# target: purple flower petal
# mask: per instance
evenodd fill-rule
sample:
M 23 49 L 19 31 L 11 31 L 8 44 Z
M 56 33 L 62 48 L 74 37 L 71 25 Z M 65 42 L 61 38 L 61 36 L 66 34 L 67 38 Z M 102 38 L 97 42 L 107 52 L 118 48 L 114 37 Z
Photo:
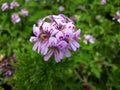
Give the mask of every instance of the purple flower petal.
M 39 27 L 37 27 L 34 23 L 33 27 L 33 31 L 34 35 L 38 37 L 40 34 L 40 32 Z
M 56 46 L 57 44 L 57 39 L 54 37 L 50 37 L 49 42 L 50 46 Z
M 44 22 L 42 27 L 44 31 L 48 31 L 49 33 L 50 29 L 50 23 L 46 22 Z
M 71 55 L 70 51 L 67 49 L 65 51 L 66 57 L 70 57 Z
M 35 51 L 38 47 L 39 43 L 37 42 L 36 42 L 33 47 L 32 50 Z
M 31 36 L 30 38 L 30 42 L 35 42 L 39 39 L 37 37 Z
M 76 39 L 77 41 L 80 35 L 81 30 L 79 28 L 74 34 L 75 41 Z
M 48 50 L 49 42 L 48 40 L 45 40 L 42 45 L 41 48 L 41 54 L 45 55 L 46 54 Z
M 4 11 L 8 9 L 9 8 L 8 3 L 4 2 L 6 3 L 3 3 L 1 7 L 2 11 Z
M 60 59 L 63 59 L 64 55 L 63 49 L 62 51 L 61 49 L 59 53 Z
M 51 50 L 44 56 L 44 60 L 47 61 L 48 61 L 48 60 L 51 56 L 53 54 L 53 50 Z
M 78 42 L 74 40 L 72 40 L 73 45 L 77 48 L 81 47 L 80 46 Z
M 70 39 L 72 38 L 73 34 L 71 30 L 66 30 L 64 31 L 65 37 L 65 38 L 69 40 Z
M 64 39 L 64 36 L 62 32 L 60 31 L 56 34 L 56 38 L 61 41 L 62 40 Z
M 57 46 L 59 49 L 63 49 L 67 46 L 67 42 L 63 41 L 60 41 Z
M 73 44 L 71 41 L 70 43 L 69 43 L 73 51 L 76 51 L 77 49 Z
M 57 63 L 60 62 L 61 59 L 60 58 L 59 54 L 57 50 L 54 51 L 55 60 Z

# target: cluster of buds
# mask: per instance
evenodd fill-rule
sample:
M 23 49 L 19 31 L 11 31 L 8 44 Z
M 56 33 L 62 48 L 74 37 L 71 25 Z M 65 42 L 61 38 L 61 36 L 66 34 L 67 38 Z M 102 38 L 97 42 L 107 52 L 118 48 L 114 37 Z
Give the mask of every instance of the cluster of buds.
M 3 3 L 1 7 L 2 11 L 4 11 L 8 9 L 8 8 L 13 9 L 20 6 L 18 2 L 13 1 L 10 3 L 10 7 L 7 2 Z M 14 13 L 11 15 L 11 19 L 12 23 L 19 23 L 21 20 L 20 15 L 19 17 L 18 13 Z M 23 17 L 27 17 L 29 13 L 27 9 L 23 8 L 25 9 L 21 9 L 20 13 Z
M 120 23 L 120 11 L 117 11 L 115 17 L 114 15 L 113 20 L 117 20 L 116 19 L 118 20 L 116 21 Z
M 48 61 L 51 56 L 54 55 L 55 59 L 56 62 L 60 62 L 64 57 L 65 54 L 67 58 L 68 57 L 72 56 L 71 55 L 70 50 L 75 51 L 81 46 L 79 45 L 78 41 L 80 33 L 80 29 L 77 30 L 74 25 L 74 22 L 70 19 L 64 15 L 62 14 L 58 14 L 60 15 L 51 15 L 44 17 L 46 18 L 41 19 L 38 21 L 38 25 L 36 26 L 34 23 L 33 28 L 33 32 L 35 36 L 31 36 L 30 41 L 30 42 L 35 43 L 33 47 L 34 52 L 36 49 L 40 54 L 44 55 L 44 60 L 47 61 Z

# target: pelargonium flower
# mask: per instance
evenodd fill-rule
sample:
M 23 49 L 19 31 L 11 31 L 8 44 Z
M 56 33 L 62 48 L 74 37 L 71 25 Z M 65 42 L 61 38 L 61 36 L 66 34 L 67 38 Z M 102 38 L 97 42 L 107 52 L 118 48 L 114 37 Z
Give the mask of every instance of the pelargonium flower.
M 113 20 L 117 19 L 117 23 L 118 21 L 120 24 L 120 11 L 117 11 L 115 17 L 114 15 Z
M 9 8 L 8 4 L 6 2 L 4 3 L 3 3 L 1 7 L 2 11 L 4 11 Z
M 77 30 L 74 25 L 74 22 L 70 19 L 64 15 L 62 14 L 58 14 L 60 15 L 51 15 L 44 17 L 45 18 L 39 20 L 37 25 L 34 24 L 33 27 L 33 32 L 35 36 L 31 36 L 30 41 L 30 42 L 34 43 L 33 49 L 34 51 L 37 50 L 37 52 L 43 55 L 44 55 L 44 60 L 47 61 L 48 61 L 51 56 L 54 55 L 55 59 L 56 62 L 60 62 L 64 57 L 65 54 L 67 58 L 71 56 L 70 51 L 70 50 L 75 51 L 81 46 L 79 45 L 78 41 L 80 33 L 80 29 Z
M 59 6 L 59 10 L 60 12 L 64 11 L 64 7 L 63 6 Z
M 12 70 L 8 70 L 2 75 L 7 76 L 12 76 Z
M 17 13 L 14 13 L 13 15 L 12 13 L 11 20 L 13 23 L 18 23 L 22 20 L 21 19 Z
M 19 7 L 19 3 L 14 1 L 10 3 L 10 9 L 12 9 L 16 7 Z
M 29 13 L 27 9 L 23 8 L 25 9 L 21 9 L 21 13 L 24 17 L 28 16 Z
M 95 41 L 95 38 L 92 36 L 88 34 L 84 34 L 86 35 L 83 35 L 84 43 L 87 44 L 88 44 L 88 42 L 92 43 L 92 45 Z
M 101 4 L 103 5 L 106 4 L 106 0 L 101 0 Z

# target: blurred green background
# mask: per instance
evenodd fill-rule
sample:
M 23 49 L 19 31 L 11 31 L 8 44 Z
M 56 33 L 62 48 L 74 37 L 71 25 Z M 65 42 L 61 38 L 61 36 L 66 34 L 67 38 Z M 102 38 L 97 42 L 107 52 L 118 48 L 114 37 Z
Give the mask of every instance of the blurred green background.
M 0 69 L 0 90 L 120 90 L 120 69 L 119 71 L 120 65 L 120 23 L 116 20 L 120 18 L 120 15 L 116 17 L 116 12 L 120 10 L 120 0 L 107 0 L 105 4 L 101 4 L 101 0 L 14 0 L 20 4 L 20 6 L 14 9 L 8 9 L 4 11 L 0 10 L 0 63 L 1 67 L 4 63 L 10 66 L 3 68 L 4 70 Z M 32 51 L 33 44 L 29 40 L 30 36 L 34 34 L 32 32 L 33 24 L 37 23 L 38 19 L 40 19 L 48 15 L 53 15 L 53 14 L 57 15 L 60 14 L 64 14 L 70 18 L 74 20 L 76 28 L 81 29 L 81 32 L 79 42 L 81 47 L 75 52 L 71 52 L 72 56 L 69 58 L 64 58 L 60 63 L 56 63 L 53 57 L 47 62 L 43 61 L 43 56 L 37 53 Z M 86 44 L 83 41 L 83 34 L 89 34 L 96 38 L 94 45 L 90 43 Z M 15 23 L 15 24 L 11 22 L 11 15 L 14 13 L 18 13 L 21 19 L 20 23 Z M 23 17 L 20 13 L 20 9 L 26 8 L 29 12 L 29 15 L 27 17 Z M 12 76 L 3 76 L 3 74 L 7 69 L 12 69 Z M 0 7 L 5 2 L 7 2 L 9 6 L 12 0 L 0 0 Z M 117 19 L 113 20 L 114 16 Z

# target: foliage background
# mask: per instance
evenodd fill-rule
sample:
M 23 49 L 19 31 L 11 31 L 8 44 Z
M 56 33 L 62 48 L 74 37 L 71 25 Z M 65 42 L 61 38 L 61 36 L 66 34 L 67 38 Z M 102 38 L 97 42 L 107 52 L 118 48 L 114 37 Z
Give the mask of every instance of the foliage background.
M 4 83 L 10 84 L 13 90 L 120 90 L 120 54 L 120 24 L 116 20 L 112 20 L 116 12 L 116 11 L 120 10 L 120 0 L 107 0 L 107 3 L 103 5 L 101 4 L 101 0 L 44 0 L 28 0 L 28 3 L 24 0 L 15 0 L 20 3 L 20 7 L 13 10 L 7 10 L 3 13 L 0 9 L 0 55 L 4 54 L 5 56 L 9 56 L 15 53 L 16 57 L 17 63 L 13 64 L 13 66 L 17 66 L 18 68 L 14 73 L 12 77 L 5 77 L 2 81 L 1 79 L 1 84 Z M 47 62 L 44 61 L 42 56 L 32 51 L 33 44 L 29 42 L 29 39 L 32 34 L 32 30 L 33 24 L 37 23 L 38 19 L 42 18 L 45 16 L 52 14 L 59 14 L 62 13 L 69 17 L 76 15 L 77 19 L 75 22 L 76 27 L 81 29 L 81 33 L 79 42 L 81 46 L 76 52 L 72 52 L 72 56 L 69 58 L 65 58 L 59 63 L 55 62 L 54 58 L 52 58 Z M 11 21 L 11 14 L 16 11 L 18 14 L 21 8 L 27 8 L 29 12 L 29 16 L 25 18 L 21 16 L 22 19 L 20 23 L 14 25 Z M 85 34 L 90 34 L 96 38 L 95 44 L 87 44 L 87 45 L 83 43 L 83 38 L 81 37 Z M 0 5 L 5 2 L 9 3 L 13 0 L 0 0 Z M 60 6 L 64 6 L 64 11 L 60 12 L 58 8 Z M 1 89 L 3 88 L 1 85 Z

